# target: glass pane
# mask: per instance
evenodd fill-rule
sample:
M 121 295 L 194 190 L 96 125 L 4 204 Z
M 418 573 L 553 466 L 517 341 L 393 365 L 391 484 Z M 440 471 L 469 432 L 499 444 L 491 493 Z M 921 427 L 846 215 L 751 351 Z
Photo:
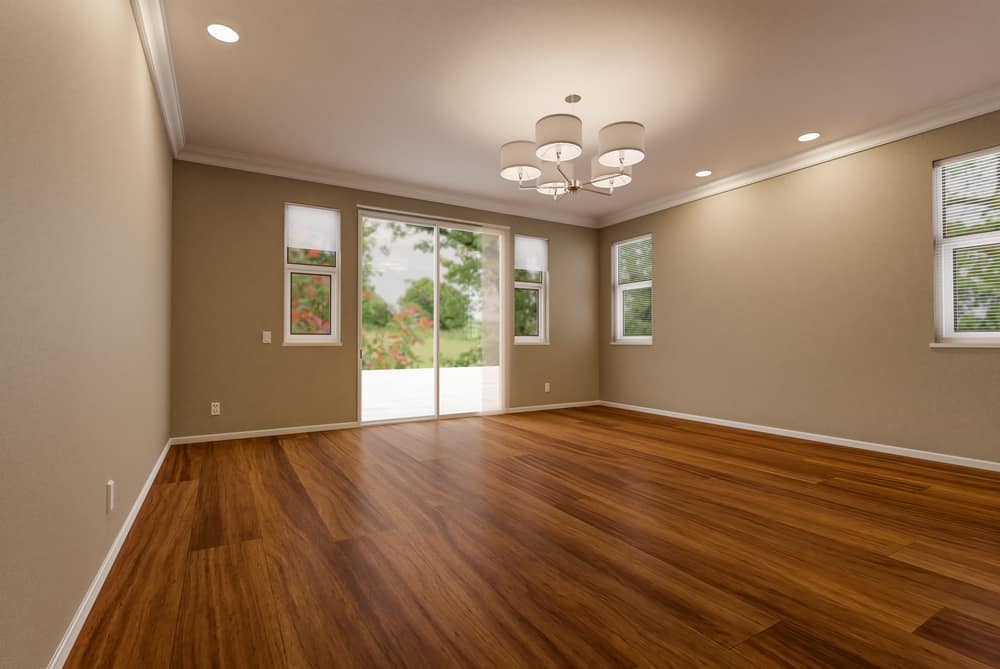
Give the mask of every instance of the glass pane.
M 543 283 L 543 272 L 539 271 L 534 271 L 519 269 L 514 269 L 514 279 L 519 282 L 536 283 Z
M 633 336 L 652 336 L 652 310 L 651 299 L 652 289 L 648 287 L 623 291 L 623 335 L 628 337 Z
M 949 164 L 941 168 L 944 234 L 945 238 L 1000 230 L 1000 151 Z
M 291 334 L 331 334 L 331 276 L 323 274 L 315 274 L 291 273 L 290 326 Z
M 500 322 L 500 237 L 496 234 L 456 229 L 441 228 L 439 233 L 440 257 L 439 317 L 440 413 L 447 414 L 488 411 L 500 409 L 499 360 L 501 335 Z
M 297 248 L 288 247 L 287 252 L 287 262 L 291 264 L 314 265 L 319 266 L 336 267 L 336 253 L 332 251 L 322 251 L 317 249 Z
M 289 263 L 327 266 L 336 267 L 336 253 L 339 247 L 340 213 L 336 210 L 290 204 L 286 204 L 285 217 L 287 248 L 286 258 Z
M 652 238 L 647 238 L 617 245 L 617 284 L 624 284 L 652 280 Z
M 537 337 L 539 333 L 539 289 L 515 288 L 515 297 L 514 313 L 515 323 L 515 336 L 532 336 Z
M 955 249 L 954 254 L 954 327 L 956 332 L 980 332 L 989 333 L 1000 332 L 1000 243 L 980 246 Z
M 434 416 L 435 400 L 434 347 L 434 227 L 363 217 L 362 231 L 362 421 Z

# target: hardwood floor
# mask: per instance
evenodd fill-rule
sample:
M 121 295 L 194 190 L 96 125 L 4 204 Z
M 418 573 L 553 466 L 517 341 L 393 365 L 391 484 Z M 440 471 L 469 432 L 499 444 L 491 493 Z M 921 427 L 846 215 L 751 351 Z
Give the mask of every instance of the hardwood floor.
M 948 669 L 1000 666 L 1000 474 L 605 408 L 587 408 L 387 426 L 172 448 L 70 657 L 69 667 L 894 667 Z

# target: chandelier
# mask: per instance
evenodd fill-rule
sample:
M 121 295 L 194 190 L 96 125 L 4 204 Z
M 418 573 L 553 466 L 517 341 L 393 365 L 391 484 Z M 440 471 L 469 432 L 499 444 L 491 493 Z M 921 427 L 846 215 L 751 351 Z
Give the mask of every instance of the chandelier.
M 642 124 L 630 121 L 613 123 L 605 126 L 599 131 L 597 152 L 591 159 L 589 180 L 576 179 L 576 160 L 583 155 L 582 122 L 576 115 L 561 113 L 546 116 L 538 120 L 535 127 L 535 141 L 523 140 L 508 142 L 500 147 L 501 177 L 517 183 L 520 190 L 534 190 L 557 199 L 568 193 L 583 191 L 609 196 L 617 189 L 632 182 L 632 166 L 642 161 L 645 156 L 644 135 L 645 128 Z M 580 101 L 580 96 L 573 94 L 564 98 L 567 103 L 574 104 Z

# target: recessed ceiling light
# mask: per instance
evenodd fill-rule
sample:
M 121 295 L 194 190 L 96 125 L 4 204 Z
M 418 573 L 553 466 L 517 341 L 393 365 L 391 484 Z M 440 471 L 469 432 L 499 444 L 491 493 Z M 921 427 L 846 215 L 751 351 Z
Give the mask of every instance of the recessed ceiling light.
M 710 176 L 714 173 L 710 170 L 700 170 L 695 173 L 695 176 L 701 178 Z
M 217 40 L 226 43 L 236 43 L 240 38 L 239 34 L 232 28 L 226 25 L 220 24 L 212 24 L 207 26 L 207 30 L 210 35 Z
M 799 142 L 809 142 L 819 138 L 821 135 L 817 132 L 808 132 L 797 137 Z

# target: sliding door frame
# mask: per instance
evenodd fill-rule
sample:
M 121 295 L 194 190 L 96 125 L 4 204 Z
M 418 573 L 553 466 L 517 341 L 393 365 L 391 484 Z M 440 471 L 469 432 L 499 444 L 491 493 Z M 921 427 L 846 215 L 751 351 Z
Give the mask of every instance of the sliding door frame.
M 509 407 L 510 372 L 509 365 L 513 334 L 510 274 L 512 238 L 509 227 L 452 218 L 422 214 L 359 204 L 357 208 L 357 308 L 356 313 L 357 335 L 356 345 L 357 379 L 356 390 L 358 423 L 362 425 L 372 425 L 435 420 L 506 413 Z M 368 421 L 362 421 L 363 324 L 362 319 L 363 296 L 362 279 L 364 219 L 366 215 L 407 224 L 434 228 L 434 326 L 433 330 L 434 393 L 434 416 Z M 440 343 L 439 339 L 440 259 L 440 228 L 457 229 L 499 236 L 500 298 L 500 341 L 499 359 L 500 408 L 488 411 L 440 415 Z

